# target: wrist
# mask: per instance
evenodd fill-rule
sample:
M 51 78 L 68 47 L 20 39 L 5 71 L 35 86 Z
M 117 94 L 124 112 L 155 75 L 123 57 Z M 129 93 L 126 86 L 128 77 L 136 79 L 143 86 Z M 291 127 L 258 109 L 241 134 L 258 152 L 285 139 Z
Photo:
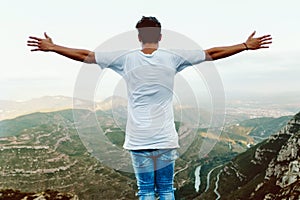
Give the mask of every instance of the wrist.
M 243 44 L 245 48 L 245 50 L 249 50 L 249 49 L 248 45 L 244 42 Z
M 55 52 L 57 45 L 53 44 L 51 44 L 48 49 L 48 51 Z

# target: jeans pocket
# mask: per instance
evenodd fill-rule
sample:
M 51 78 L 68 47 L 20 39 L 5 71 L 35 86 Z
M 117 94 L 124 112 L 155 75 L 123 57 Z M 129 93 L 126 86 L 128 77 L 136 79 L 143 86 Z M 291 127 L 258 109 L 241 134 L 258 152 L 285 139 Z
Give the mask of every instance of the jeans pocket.
M 147 167 L 151 166 L 153 161 L 152 162 L 152 158 L 144 155 L 142 155 L 138 153 L 131 152 L 132 162 L 133 167 L 144 168 L 142 167 Z
M 162 153 L 159 159 L 163 161 L 172 161 L 176 160 L 179 156 L 177 149 L 173 149 L 169 150 L 164 150 L 166 151 Z

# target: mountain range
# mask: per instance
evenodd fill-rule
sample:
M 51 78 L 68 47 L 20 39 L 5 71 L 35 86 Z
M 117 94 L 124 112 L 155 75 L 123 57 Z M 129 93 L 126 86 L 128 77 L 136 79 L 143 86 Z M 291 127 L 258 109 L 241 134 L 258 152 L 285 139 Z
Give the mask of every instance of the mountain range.
M 267 199 L 272 197 L 281 198 L 286 194 L 295 193 L 296 198 L 299 178 L 297 175 L 299 156 L 299 114 L 293 116 L 286 116 L 278 118 L 264 118 L 236 120 L 233 124 L 226 125 L 220 136 L 216 139 L 209 131 L 207 121 L 209 114 L 200 121 L 201 126 L 195 129 L 196 134 L 190 138 L 192 142 L 181 155 L 176 164 L 175 175 L 176 199 L 214 199 L 218 198 L 225 199 Z M 13 119 L 0 121 L 0 189 L 9 190 L 11 189 L 29 193 L 35 192 L 40 193 L 47 190 L 73 194 L 82 199 L 136 199 L 135 195 L 136 189 L 134 174 L 116 170 L 95 158 L 95 152 L 86 149 L 79 136 L 76 128 L 78 124 L 74 118 L 74 110 L 67 110 L 43 113 L 39 112 L 17 117 Z M 96 131 L 89 123 L 93 122 L 86 116 L 95 116 L 104 132 L 107 139 L 121 149 L 124 139 L 124 131 L 126 116 L 123 101 L 118 102 L 118 106 L 111 108 L 111 100 L 107 100 L 103 107 L 97 111 L 79 110 L 80 116 L 87 119 L 86 127 L 87 133 Z M 199 158 L 199 151 L 205 139 L 218 141 L 207 155 Z M 175 122 L 178 132 L 186 131 L 186 125 L 181 122 Z M 94 139 L 94 143 L 101 150 L 101 141 Z M 121 165 L 126 160 L 117 160 L 116 165 Z M 185 108 L 187 113 L 196 112 L 189 108 Z

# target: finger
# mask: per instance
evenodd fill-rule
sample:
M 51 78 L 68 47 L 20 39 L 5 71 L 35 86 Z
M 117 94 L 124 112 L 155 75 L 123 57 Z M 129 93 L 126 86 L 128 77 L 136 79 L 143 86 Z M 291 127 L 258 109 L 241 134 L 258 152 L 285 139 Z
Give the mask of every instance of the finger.
M 247 38 L 251 38 L 255 35 L 256 31 L 255 31 Z
M 33 52 L 34 51 L 41 51 L 41 49 L 39 48 L 35 49 L 30 50 Z
M 37 41 L 30 40 L 26 42 L 29 43 L 36 43 L 37 44 L 41 42 Z
M 267 38 L 271 39 L 273 38 L 269 35 L 265 35 L 265 36 L 259 38 L 262 39 L 267 39 Z
M 38 47 L 40 45 L 36 44 L 29 44 L 31 43 L 27 44 L 27 46 L 34 46 Z
M 258 39 L 271 38 L 271 35 L 263 35 L 265 36 L 258 37 Z
M 50 39 L 50 38 L 45 31 L 44 34 L 45 38 Z
M 272 38 L 270 37 L 266 38 L 263 38 L 259 41 L 265 41 L 272 40 Z
M 261 45 L 271 44 L 273 42 L 262 42 Z
M 32 36 L 29 36 L 30 39 L 32 39 L 40 41 L 43 39 Z
M 272 42 L 272 38 L 268 38 L 260 40 L 260 42 Z

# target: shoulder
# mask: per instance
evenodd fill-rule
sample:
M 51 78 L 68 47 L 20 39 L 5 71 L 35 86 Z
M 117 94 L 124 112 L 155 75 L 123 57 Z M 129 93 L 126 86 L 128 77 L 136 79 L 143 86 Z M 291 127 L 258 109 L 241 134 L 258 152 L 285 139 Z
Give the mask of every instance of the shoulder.
M 117 62 L 117 63 L 122 62 L 123 62 L 126 55 L 130 54 L 131 51 L 126 50 L 112 51 L 104 51 L 96 50 L 94 54 L 95 54 L 95 57 L 96 63 L 100 64 L 100 65 L 105 63 L 107 65 Z

